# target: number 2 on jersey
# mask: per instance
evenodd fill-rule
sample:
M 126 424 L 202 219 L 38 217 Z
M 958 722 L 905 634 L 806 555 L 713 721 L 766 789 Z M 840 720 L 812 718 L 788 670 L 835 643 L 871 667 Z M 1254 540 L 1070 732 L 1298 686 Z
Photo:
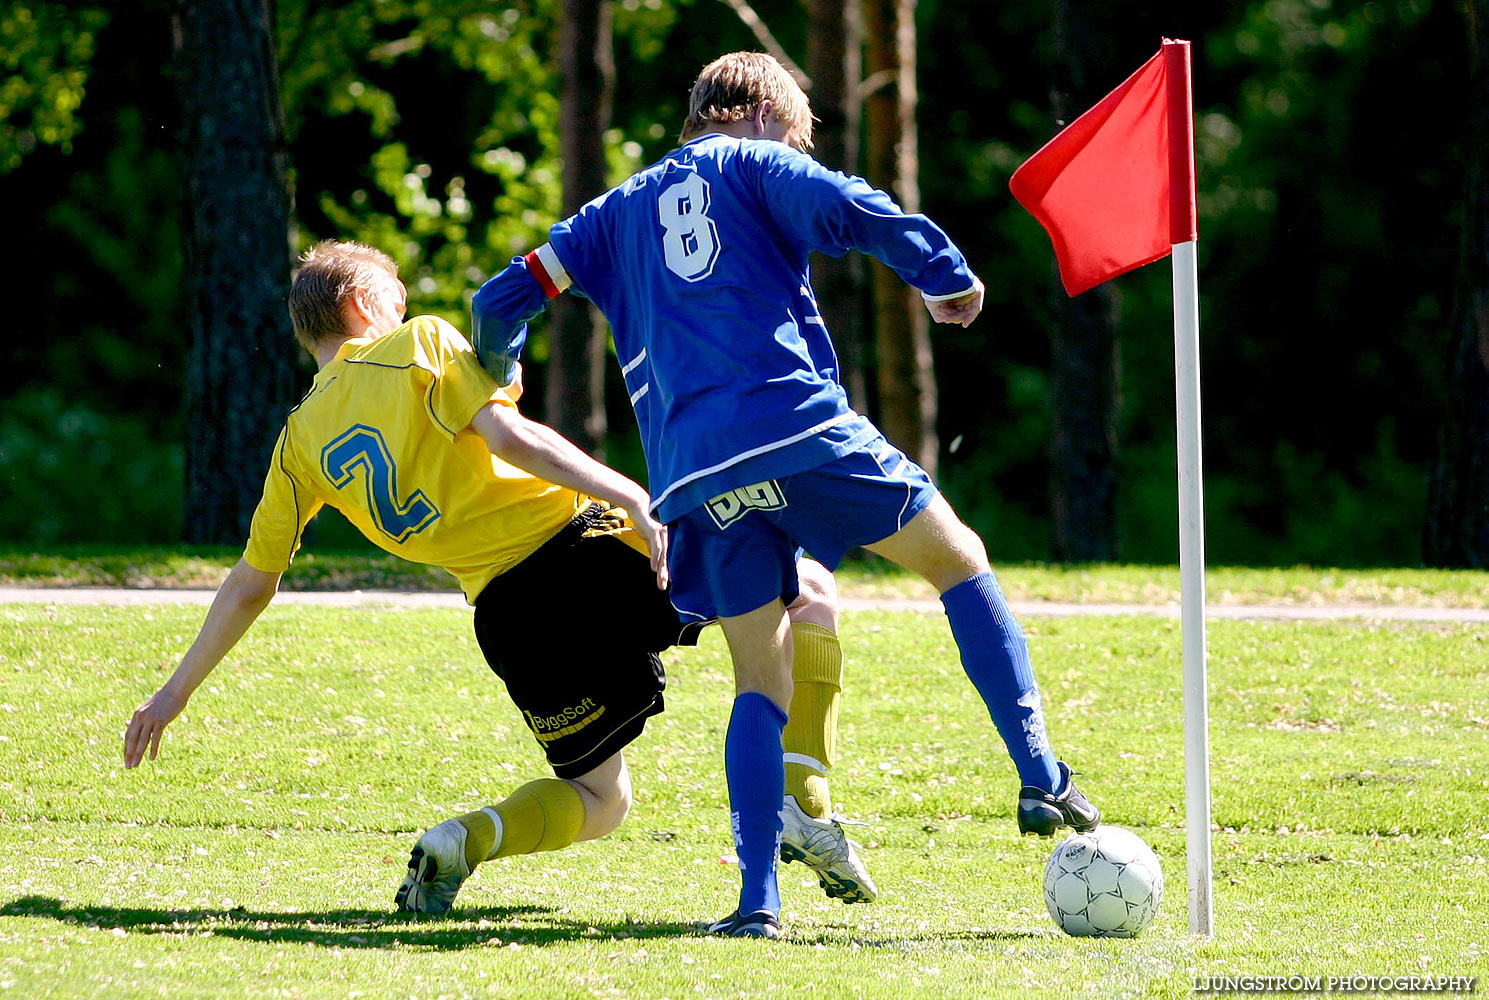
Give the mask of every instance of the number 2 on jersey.
M 381 432 L 375 428 L 358 424 L 345 431 L 322 450 L 323 472 L 338 490 L 351 484 L 360 468 L 367 494 L 367 508 L 378 528 L 400 544 L 413 534 L 420 532 L 441 515 L 420 489 L 400 503 L 397 498 L 396 465 Z
M 708 183 L 695 172 L 688 171 L 683 178 L 667 186 L 661 193 L 659 200 L 659 218 L 664 231 L 664 258 L 667 268 L 690 283 L 702 280 L 711 274 L 719 252 L 718 234 L 714 222 L 707 214 L 710 196 Z

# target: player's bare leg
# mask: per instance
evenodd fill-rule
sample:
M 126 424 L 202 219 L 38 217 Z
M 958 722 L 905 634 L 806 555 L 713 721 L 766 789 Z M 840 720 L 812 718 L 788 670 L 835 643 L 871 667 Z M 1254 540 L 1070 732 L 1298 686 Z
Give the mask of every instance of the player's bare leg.
M 424 834 L 412 850 L 408 872 L 395 898 L 399 910 L 427 913 L 447 913 L 459 889 L 478 865 L 493 858 L 563 849 L 573 843 L 600 838 L 617 828 L 627 815 L 632 801 L 632 788 L 623 753 L 617 752 L 596 768 L 573 779 L 546 778 L 527 783 L 497 804 L 443 822 Z
M 898 532 L 867 548 L 928 579 L 941 595 L 967 674 L 981 695 L 1022 778 L 1017 815 L 1021 832 L 1050 836 L 1060 825 L 1088 831 L 1099 823 L 1100 813 L 1074 785 L 1069 768 L 1052 753 L 1047 735 L 1040 694 L 1034 678 L 1026 641 L 991 571 L 981 539 L 958 518 L 945 498 L 940 495 Z
M 791 670 L 792 654 L 788 616 L 782 603 L 776 600 L 744 615 L 721 617 L 719 621 L 734 662 L 736 697 L 749 693 L 761 694 L 771 700 L 784 714 L 790 703 L 792 692 Z
M 928 506 L 896 533 L 865 548 L 923 577 L 942 593 L 982 573 L 991 571 L 981 538 L 960 520 L 943 496 L 937 496 Z

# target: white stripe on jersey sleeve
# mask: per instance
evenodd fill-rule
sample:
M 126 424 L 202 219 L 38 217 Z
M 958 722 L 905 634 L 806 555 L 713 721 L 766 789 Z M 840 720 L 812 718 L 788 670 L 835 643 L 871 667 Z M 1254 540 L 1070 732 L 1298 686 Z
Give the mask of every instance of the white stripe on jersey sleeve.
M 571 286 L 572 280 L 553 249 L 550 243 L 543 243 L 535 252 L 538 260 L 555 288 L 561 293 Z
M 962 291 L 938 295 L 933 295 L 921 292 L 922 298 L 928 302 L 942 301 L 960 298 L 975 291 L 976 286 L 975 283 Z

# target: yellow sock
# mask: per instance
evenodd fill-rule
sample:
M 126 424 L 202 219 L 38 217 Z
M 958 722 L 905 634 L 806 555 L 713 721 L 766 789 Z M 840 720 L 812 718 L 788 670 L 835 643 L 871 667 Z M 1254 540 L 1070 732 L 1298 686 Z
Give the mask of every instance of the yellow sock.
M 548 777 L 527 783 L 492 808 L 500 816 L 504 832 L 490 857 L 501 857 L 562 849 L 572 844 L 584 821 L 584 807 L 578 791 L 566 781 Z
M 497 820 L 491 808 L 487 808 L 457 817 L 459 821 L 467 830 L 465 854 L 467 866 L 473 871 L 478 864 L 490 859 L 498 837 Z
M 584 821 L 584 807 L 578 792 L 567 782 L 552 778 L 536 780 L 522 786 L 499 804 L 457 817 L 466 829 L 466 862 L 472 870 L 479 864 L 492 858 L 562 849 L 572 844 Z
M 805 813 L 816 818 L 826 818 L 832 811 L 826 772 L 835 760 L 838 713 L 842 682 L 842 654 L 837 635 L 829 629 L 810 623 L 793 623 L 792 628 L 794 648 L 793 682 L 794 691 L 783 739 L 786 763 L 786 793 L 792 795 Z

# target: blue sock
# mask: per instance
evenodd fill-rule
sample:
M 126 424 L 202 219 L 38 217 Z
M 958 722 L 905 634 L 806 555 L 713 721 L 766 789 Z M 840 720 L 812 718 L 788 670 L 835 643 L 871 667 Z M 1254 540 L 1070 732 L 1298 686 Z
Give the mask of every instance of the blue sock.
M 982 697 L 1018 771 L 1022 783 L 1055 793 L 1060 780 L 1046 731 L 1043 712 L 1025 638 L 993 574 L 984 572 L 950 589 L 941 596 L 965 670 Z
M 764 694 L 748 692 L 736 697 L 726 736 L 725 761 L 733 834 L 740 866 L 742 885 L 739 908 L 742 914 L 764 909 L 779 914 L 780 904 L 776 875 L 785 781 L 781 736 L 788 715 Z

